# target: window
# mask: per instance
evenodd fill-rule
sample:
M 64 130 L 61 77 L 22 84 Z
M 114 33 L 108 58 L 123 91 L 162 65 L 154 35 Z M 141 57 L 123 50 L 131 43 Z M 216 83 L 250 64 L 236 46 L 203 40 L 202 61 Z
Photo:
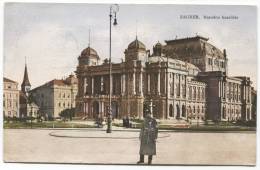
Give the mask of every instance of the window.
M 197 97 L 199 101 L 201 96 L 200 93 L 200 87 L 198 87 L 198 92 Z
M 179 98 L 180 95 L 180 84 L 178 82 L 176 85 L 176 93 Z
M 63 95 L 63 98 L 65 98 L 66 94 L 65 96 L 65 92 Z
M 212 65 L 212 59 L 210 58 L 208 58 L 208 65 Z
M 186 96 L 186 90 L 185 85 L 182 85 L 182 95 L 184 99 Z
M 189 100 L 193 99 L 192 98 L 192 88 L 193 87 L 189 86 Z
M 59 101 L 58 106 L 61 107 L 61 103 Z
M 219 65 L 219 61 L 216 59 L 215 58 L 214 63 L 217 67 Z
M 196 87 L 193 87 L 193 100 L 197 99 L 196 98 Z
M 205 90 L 206 89 L 202 88 L 201 93 L 201 99 L 204 100 L 205 96 Z

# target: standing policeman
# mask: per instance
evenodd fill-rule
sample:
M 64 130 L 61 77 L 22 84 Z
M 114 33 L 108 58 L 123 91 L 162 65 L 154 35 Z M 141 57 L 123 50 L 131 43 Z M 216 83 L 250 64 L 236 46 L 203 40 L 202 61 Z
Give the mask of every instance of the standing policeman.
M 156 155 L 156 140 L 158 135 L 158 131 L 157 124 L 156 120 L 153 118 L 152 117 L 150 112 L 149 111 L 146 115 L 141 129 L 139 138 L 141 143 L 140 148 L 139 155 L 140 153 L 140 159 L 137 163 L 137 164 L 144 163 L 144 155 L 148 155 L 148 164 L 151 164 L 152 162 L 152 156 L 155 155 Z

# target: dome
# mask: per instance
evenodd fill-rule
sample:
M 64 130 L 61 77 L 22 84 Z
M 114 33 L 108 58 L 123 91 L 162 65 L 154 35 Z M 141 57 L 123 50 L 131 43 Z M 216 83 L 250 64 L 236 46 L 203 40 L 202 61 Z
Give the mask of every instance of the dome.
M 159 42 L 158 41 L 155 45 L 155 47 L 160 48 L 162 47 L 162 44 Z
M 128 49 L 141 49 L 145 50 L 146 48 L 144 44 L 136 38 L 136 40 L 135 40 L 128 45 Z
M 154 47 L 153 45 L 153 55 L 157 56 L 161 56 L 162 54 L 162 44 L 158 41 L 155 45 Z
M 85 57 L 93 56 L 99 58 L 98 54 L 97 54 L 96 50 L 92 49 L 94 48 L 88 47 L 82 51 L 81 54 L 82 57 L 87 56 Z

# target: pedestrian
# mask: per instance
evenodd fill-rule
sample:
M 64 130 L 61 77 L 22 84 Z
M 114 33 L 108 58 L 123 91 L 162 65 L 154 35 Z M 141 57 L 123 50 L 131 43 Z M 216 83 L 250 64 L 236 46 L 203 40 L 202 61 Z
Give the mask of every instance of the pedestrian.
M 158 136 L 158 132 L 157 123 L 155 119 L 152 116 L 150 112 L 148 112 L 145 117 L 140 133 L 139 140 L 140 138 L 140 151 L 139 149 L 140 158 L 137 164 L 144 163 L 144 156 L 147 155 L 148 155 L 148 164 L 151 164 L 153 155 L 156 155 L 156 140 Z

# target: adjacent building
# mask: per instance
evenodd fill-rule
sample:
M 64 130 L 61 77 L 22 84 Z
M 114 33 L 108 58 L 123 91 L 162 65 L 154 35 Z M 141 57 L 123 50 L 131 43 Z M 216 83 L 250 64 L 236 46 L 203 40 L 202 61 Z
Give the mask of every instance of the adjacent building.
M 4 77 L 3 82 L 3 116 L 6 117 L 20 117 L 19 108 L 19 97 L 18 82 L 12 80 Z
M 56 118 L 60 117 L 60 114 L 63 110 L 68 109 L 75 109 L 75 100 L 77 93 L 78 90 L 77 79 L 74 75 L 71 75 L 65 79 L 55 79 L 48 82 L 30 91 L 30 93 L 32 96 L 36 104 L 39 106 L 40 112 L 43 116 L 50 118 Z
M 113 118 L 121 118 L 128 115 L 134 117 L 143 118 L 144 108 L 144 104 L 153 105 L 152 113 L 155 118 L 162 119 L 185 120 L 211 120 L 216 121 L 247 120 L 251 119 L 251 83 L 250 78 L 241 76 L 233 77 L 228 77 L 228 62 L 226 50 L 221 50 L 209 43 L 207 38 L 199 36 L 189 38 L 170 40 L 165 41 L 165 46 L 158 42 L 154 45 L 152 53 L 146 49 L 145 45 L 137 39 L 130 43 L 124 53 L 124 60 L 120 63 L 112 63 L 112 80 L 111 84 L 112 96 L 112 100 L 111 109 Z M 109 78 L 109 61 L 106 59 L 101 65 L 99 54 L 90 46 L 83 50 L 81 54 L 78 58 L 79 63 L 76 72 L 78 80 L 78 94 L 76 100 L 76 116 L 81 117 L 87 117 L 91 119 L 98 117 L 106 117 L 109 107 L 109 91 L 110 87 Z

